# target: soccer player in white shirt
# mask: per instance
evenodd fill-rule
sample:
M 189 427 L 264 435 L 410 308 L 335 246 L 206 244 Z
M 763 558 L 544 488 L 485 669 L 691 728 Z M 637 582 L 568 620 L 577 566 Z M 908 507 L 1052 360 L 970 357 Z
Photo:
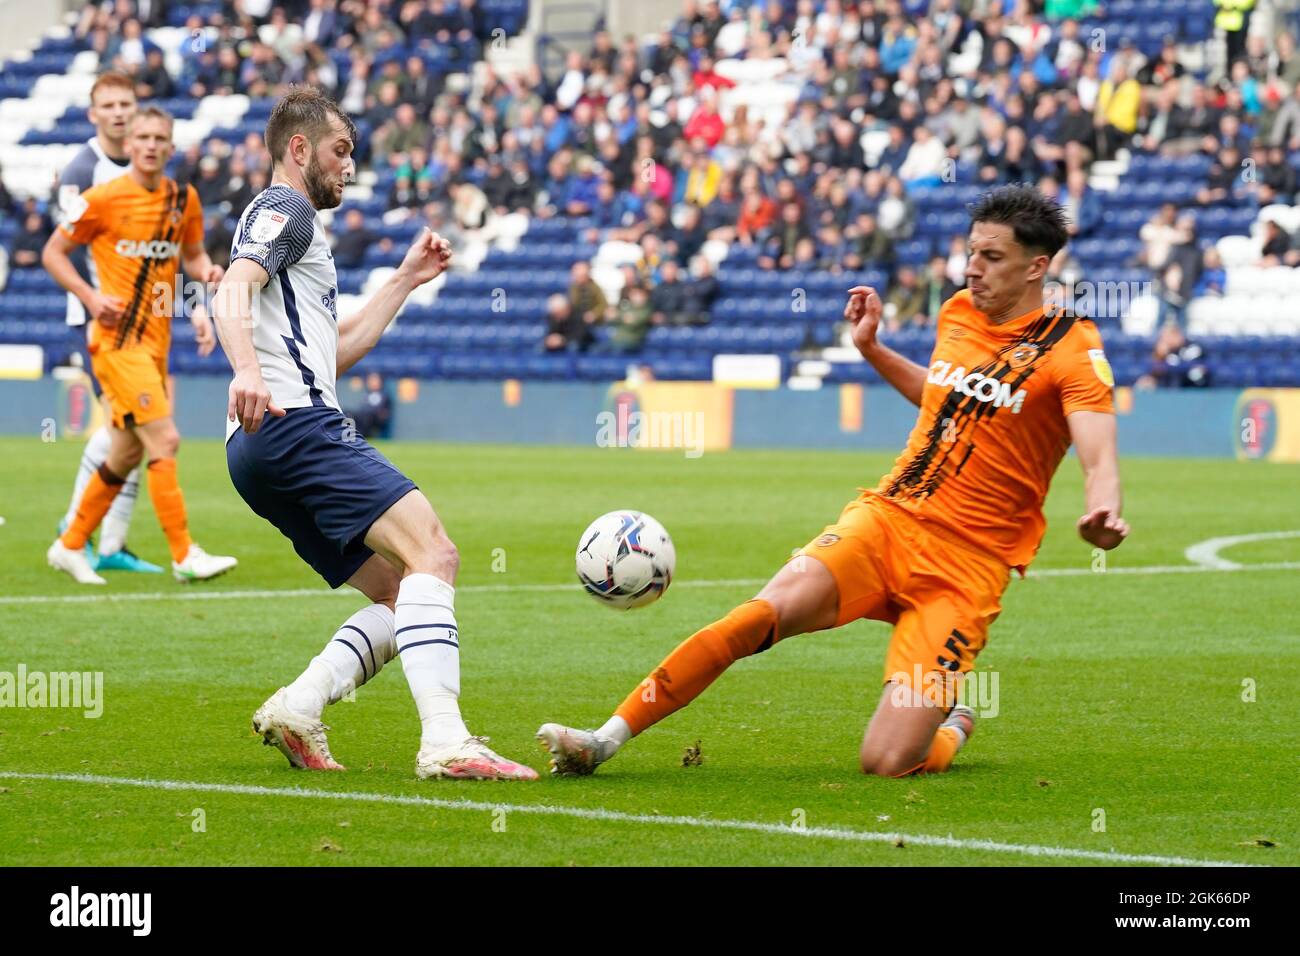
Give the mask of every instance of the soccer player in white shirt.
M 329 751 L 321 718 L 325 705 L 339 701 L 399 654 L 423 727 L 416 767 L 417 777 L 536 780 L 534 769 L 500 757 L 467 730 L 459 711 L 459 635 L 453 608 L 458 554 L 431 505 L 414 484 L 350 428 L 339 407 L 335 381 L 372 349 L 409 294 L 447 269 L 452 255 L 448 241 L 425 229 L 393 275 L 358 313 L 336 318 L 337 275 L 316 210 L 337 207 L 354 169 L 355 126 L 337 104 L 313 88 L 297 88 L 276 105 L 264 136 L 273 161 L 272 183 L 244 211 L 232 247 L 231 264 L 213 302 L 219 336 L 235 372 L 229 391 L 227 457 L 233 484 L 253 510 L 274 524 L 332 588 L 348 582 L 373 602 L 350 617 L 297 679 L 271 696 L 253 716 L 253 729 L 298 767 L 341 770 Z

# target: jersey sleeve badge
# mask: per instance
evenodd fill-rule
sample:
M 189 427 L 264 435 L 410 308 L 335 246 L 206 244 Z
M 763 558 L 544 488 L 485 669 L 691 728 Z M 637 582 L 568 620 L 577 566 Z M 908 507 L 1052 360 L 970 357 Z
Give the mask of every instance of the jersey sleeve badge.
M 1114 387 L 1114 378 L 1112 370 L 1103 349 L 1089 349 L 1088 354 L 1092 367 L 1099 380 L 1108 387 Z
M 288 214 L 272 210 L 261 210 L 255 218 L 250 231 L 250 239 L 256 243 L 270 243 L 280 235 L 288 221 Z
M 69 224 L 78 222 L 89 208 L 89 203 L 75 186 L 60 187 L 59 196 L 59 207 L 64 216 L 64 221 Z

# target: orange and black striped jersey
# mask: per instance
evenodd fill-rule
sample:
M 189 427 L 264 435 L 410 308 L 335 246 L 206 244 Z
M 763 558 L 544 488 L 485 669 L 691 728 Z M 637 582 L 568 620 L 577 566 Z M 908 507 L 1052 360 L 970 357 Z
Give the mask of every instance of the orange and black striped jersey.
M 901 456 L 873 492 L 904 507 L 922 520 L 941 525 L 1012 566 L 1027 566 L 1038 549 L 1045 527 L 1042 507 L 1051 479 L 1071 442 L 1066 416 L 1077 411 L 1114 412 L 1111 372 L 1094 324 L 1065 312 L 1037 310 L 996 326 L 973 305 L 969 290 L 961 290 L 943 305 L 916 425 Z
M 165 176 L 156 190 L 148 191 L 128 174 L 94 187 L 73 198 L 61 228 L 73 242 L 89 245 L 97 273 L 100 291 L 125 303 L 124 315 L 114 329 L 91 323 L 89 349 L 92 354 L 102 351 L 143 347 L 159 358 L 166 357 L 170 343 L 170 321 L 183 245 L 202 242 L 203 232 L 202 212 L 196 191 L 189 184 L 183 188 Z

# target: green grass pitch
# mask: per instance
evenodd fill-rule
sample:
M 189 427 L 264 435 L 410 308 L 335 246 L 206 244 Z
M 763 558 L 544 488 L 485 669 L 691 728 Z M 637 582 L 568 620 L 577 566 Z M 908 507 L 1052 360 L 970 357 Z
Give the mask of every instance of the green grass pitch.
M 194 440 L 182 447 L 180 472 L 195 538 L 212 552 L 237 554 L 240 567 L 217 582 L 182 587 L 169 578 L 113 574 L 106 590 L 81 589 L 43 563 L 82 448 L 78 442 L 0 439 L 0 672 L 102 671 L 105 710 L 97 720 L 70 709 L 0 708 L 0 864 L 557 864 L 907 865 L 1116 863 L 1139 857 L 1300 865 L 1300 737 L 1296 731 L 1300 667 L 1300 538 L 1237 544 L 1223 556 L 1273 568 L 1207 573 L 1111 573 L 1125 569 L 1182 567 L 1186 546 L 1214 537 L 1300 529 L 1300 466 L 1135 458 L 1122 463 L 1132 537 L 1098 574 L 1072 527 L 1083 505 L 1077 461 L 1064 462 L 1047 506 L 1050 529 L 1035 569 L 1073 572 L 1013 581 L 978 669 L 999 674 L 999 714 L 984 721 L 949 775 L 907 780 L 866 779 L 856 770 L 857 743 L 878 697 L 887 626 L 871 622 L 792 640 L 734 667 L 693 705 L 645 734 L 593 777 L 514 785 L 416 781 L 413 772 L 419 725 L 398 662 L 325 715 L 344 774 L 298 773 L 250 733 L 249 716 L 268 694 L 293 678 L 362 599 L 353 592 L 328 593 L 275 530 L 250 513 L 229 484 L 220 443 Z M 396 444 L 384 449 L 428 493 L 462 552 L 457 611 L 462 633 L 462 704 L 469 726 L 506 755 L 546 768 L 531 734 L 546 720 L 595 726 L 681 638 L 730 610 L 888 467 L 890 456 L 873 453 L 731 451 L 688 460 L 680 452 Z M 580 531 L 595 516 L 618 507 L 642 508 L 666 524 L 678 548 L 677 580 L 657 605 L 622 614 L 600 608 L 576 584 L 571 558 Z M 146 497 L 141 499 L 130 542 L 140 554 L 163 563 L 167 552 Z M 683 767 L 683 751 L 699 741 L 703 764 Z M 35 779 L 41 773 L 149 782 Z M 339 795 L 292 796 L 297 787 Z

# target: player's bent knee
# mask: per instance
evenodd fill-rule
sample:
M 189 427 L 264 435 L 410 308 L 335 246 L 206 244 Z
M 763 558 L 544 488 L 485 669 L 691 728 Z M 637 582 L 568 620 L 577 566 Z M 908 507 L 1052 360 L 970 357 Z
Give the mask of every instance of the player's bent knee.
M 181 437 L 176 428 L 172 427 L 151 432 L 145 444 L 149 452 L 150 459 L 169 458 L 177 458 L 179 450 Z
M 881 751 L 869 751 L 864 748 L 860 755 L 860 766 L 863 774 L 885 777 L 897 777 L 903 775 L 916 768 L 925 758 L 924 752 L 918 753 L 914 750 L 892 748 Z
M 434 574 L 449 582 L 453 582 L 458 572 L 460 560 L 458 550 L 447 534 L 435 515 L 431 514 L 429 522 L 423 531 L 412 533 L 413 540 L 408 543 L 409 557 L 405 561 L 407 568 Z
M 439 532 L 435 537 L 434 543 L 433 558 L 435 563 L 446 570 L 453 578 L 458 571 L 460 562 L 458 549 L 452 541 L 439 528 Z

